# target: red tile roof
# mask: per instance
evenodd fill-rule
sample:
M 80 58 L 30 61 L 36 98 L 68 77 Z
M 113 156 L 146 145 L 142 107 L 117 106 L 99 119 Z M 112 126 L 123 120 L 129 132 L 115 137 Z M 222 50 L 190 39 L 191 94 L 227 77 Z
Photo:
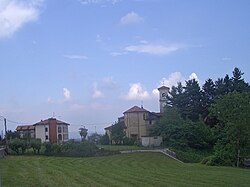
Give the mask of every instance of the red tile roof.
M 125 113 L 131 113 L 144 112 L 150 112 L 145 109 L 141 107 L 135 106 L 124 112 Z
M 58 120 L 55 118 L 49 118 L 45 120 L 42 120 L 39 122 L 33 125 L 40 125 L 49 124 L 49 121 L 54 120 L 56 120 L 57 124 L 62 124 L 71 125 L 65 122 L 61 122 L 63 121 Z
M 32 125 L 24 125 L 22 126 L 17 126 L 16 130 L 19 131 L 24 131 L 27 130 L 25 131 L 31 130 L 35 130 L 35 127 Z

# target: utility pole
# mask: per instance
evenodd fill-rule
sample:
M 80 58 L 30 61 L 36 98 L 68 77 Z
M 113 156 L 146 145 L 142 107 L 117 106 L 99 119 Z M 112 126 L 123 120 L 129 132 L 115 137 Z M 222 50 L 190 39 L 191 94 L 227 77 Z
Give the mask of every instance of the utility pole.
M 5 137 L 6 139 L 7 132 L 6 119 L 7 118 L 4 118 L 4 122 L 5 130 Z

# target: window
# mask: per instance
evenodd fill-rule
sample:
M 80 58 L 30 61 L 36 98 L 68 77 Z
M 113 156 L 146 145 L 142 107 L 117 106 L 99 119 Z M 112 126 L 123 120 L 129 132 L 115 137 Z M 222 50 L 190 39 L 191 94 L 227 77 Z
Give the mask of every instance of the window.
M 64 126 L 63 128 L 63 132 L 66 133 L 68 132 L 68 130 L 67 126 Z
M 58 133 L 61 133 L 62 131 L 62 130 L 61 126 L 58 126 Z
M 152 123 L 151 119 L 149 122 L 150 126 Z
M 45 127 L 45 132 L 48 132 L 48 127 Z
M 61 141 L 62 139 L 62 134 L 59 134 L 58 136 L 58 140 Z
M 46 134 L 45 139 L 48 140 L 48 135 L 47 136 Z
M 68 134 L 64 134 L 63 138 L 64 140 L 68 140 Z

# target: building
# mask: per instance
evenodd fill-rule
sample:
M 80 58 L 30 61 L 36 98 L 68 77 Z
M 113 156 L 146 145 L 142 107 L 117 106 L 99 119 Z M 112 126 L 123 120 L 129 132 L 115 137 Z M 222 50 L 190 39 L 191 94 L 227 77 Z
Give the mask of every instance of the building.
M 154 143 L 156 138 L 157 137 L 154 137 L 150 139 L 149 134 L 150 136 L 150 130 L 156 122 L 158 120 L 163 116 L 164 111 L 165 107 L 167 104 L 168 98 L 169 88 L 165 86 L 161 86 L 163 87 L 158 88 L 159 92 L 159 96 L 160 112 L 151 112 L 142 107 L 144 106 L 138 107 L 139 106 L 134 106 L 123 113 L 124 114 L 122 117 L 118 118 L 118 122 L 123 122 L 125 127 L 124 129 L 128 138 L 131 138 L 137 140 L 141 142 L 143 137 L 149 137 L 145 139 L 145 142 L 150 142 L 145 144 L 151 145 L 153 141 Z M 111 138 L 111 132 L 112 126 L 110 126 L 105 128 L 106 133 L 110 136 L 108 137 Z M 163 139 L 157 138 L 157 142 L 159 142 Z
M 167 104 L 168 98 L 167 98 L 169 91 L 169 87 L 164 86 L 160 86 L 162 87 L 158 88 L 159 94 L 159 99 L 160 109 L 160 113 L 164 113 L 164 109 Z
M 22 126 L 17 126 L 16 130 L 20 135 L 21 138 L 26 137 L 35 138 L 35 126 L 31 125 L 24 125 Z
M 71 124 L 66 123 L 56 119 L 57 118 L 49 118 L 45 120 L 42 120 L 39 122 L 32 125 L 19 126 L 18 125 L 16 129 L 18 133 L 19 132 L 21 137 L 25 137 L 24 136 L 29 134 L 31 138 L 36 138 L 41 139 L 42 142 L 47 142 L 56 143 L 60 144 L 61 143 L 67 142 L 69 138 L 68 127 Z
M 41 139 L 42 141 L 42 142 L 61 143 L 67 142 L 69 138 L 68 133 L 68 128 L 69 124 L 58 120 L 55 118 L 48 118 L 50 119 L 42 120 L 34 125 L 35 127 L 35 137 Z
M 129 139 L 130 138 L 138 140 L 141 140 L 141 137 L 148 136 L 149 136 L 150 130 L 155 123 L 162 115 L 161 113 L 157 113 L 151 112 L 147 110 L 142 107 L 135 106 L 131 108 L 123 113 L 124 115 L 124 122 L 126 129 L 126 135 Z

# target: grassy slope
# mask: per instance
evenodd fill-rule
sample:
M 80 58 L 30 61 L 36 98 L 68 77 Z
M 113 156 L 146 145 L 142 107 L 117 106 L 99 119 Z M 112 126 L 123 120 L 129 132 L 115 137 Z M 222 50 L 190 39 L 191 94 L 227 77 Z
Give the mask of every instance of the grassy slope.
M 118 155 L 103 157 L 79 158 L 48 157 L 22 156 L 10 156 L 5 159 L 0 159 L 1 182 L 4 187 L 13 187 L 18 186 L 22 187 L 41 186 L 57 187 L 96 186 L 249 186 L 250 182 L 250 170 L 244 169 L 239 169 L 227 167 L 210 167 L 197 164 L 185 164 L 179 163 L 161 154 L 155 153 L 134 153 L 132 154 Z
M 96 145 L 100 148 L 102 148 L 106 150 L 120 151 L 127 150 L 135 150 L 148 149 L 146 148 L 141 146 L 129 145 Z

